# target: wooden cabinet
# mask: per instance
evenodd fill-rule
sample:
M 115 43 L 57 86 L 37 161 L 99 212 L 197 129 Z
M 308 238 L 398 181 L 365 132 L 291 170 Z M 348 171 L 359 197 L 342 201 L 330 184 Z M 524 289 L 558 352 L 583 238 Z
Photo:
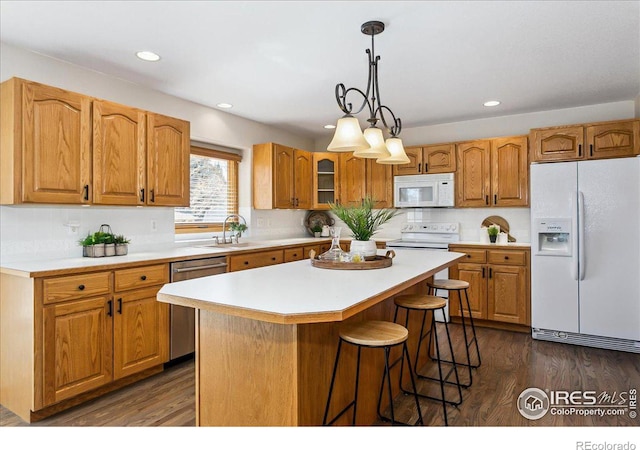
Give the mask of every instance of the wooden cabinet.
M 329 209 L 329 203 L 336 203 L 340 201 L 340 153 L 318 152 L 314 152 L 312 155 L 313 160 L 312 187 L 313 194 L 312 209 Z
M 364 198 L 369 197 L 374 201 L 374 208 L 388 208 L 393 206 L 393 171 L 392 166 L 388 165 L 379 164 L 373 159 L 360 158 L 353 156 L 353 153 L 340 153 L 340 193 L 339 198 L 341 203 L 347 205 L 357 205 L 361 203 Z
M 393 208 L 393 169 L 391 165 L 379 164 L 373 159 L 367 159 L 366 184 L 366 192 L 373 199 L 375 209 L 389 208 Z
M 29 81 L 13 78 L 2 83 L 2 145 L 0 154 L 2 175 L 1 204 L 38 203 L 185 206 L 189 206 L 189 122 L 171 118 Z
M 457 150 L 458 168 L 456 174 L 456 207 L 477 207 L 496 206 L 500 207 L 521 206 L 528 206 L 529 202 L 528 185 L 528 151 L 527 136 L 516 136 L 467 142 L 457 144 Z
M 499 323 L 525 327 L 530 325 L 530 250 L 482 246 L 472 247 L 465 247 L 461 245 L 450 245 L 450 250 L 467 254 L 466 259 L 450 269 L 450 278 L 463 280 L 470 283 L 469 297 L 473 318 L 490 323 Z M 452 317 L 460 317 L 459 303 L 455 294 L 451 297 L 450 306 L 450 313 Z
M 281 250 L 273 250 L 250 253 L 239 255 L 231 255 L 229 258 L 229 271 L 231 272 L 255 268 L 282 263 L 284 262 L 284 251 L 280 249 Z
M 532 129 L 529 134 L 532 148 L 531 160 L 535 162 L 546 162 L 609 158 L 633 156 L 640 154 L 640 120 L 636 119 L 593 123 Z
M 454 143 L 439 144 L 420 146 L 407 147 L 405 151 L 410 160 L 410 163 L 401 165 L 393 165 L 393 175 L 412 175 L 432 173 L 442 173 L 455 172 L 456 168 L 456 149 Z
M 255 209 L 310 209 L 312 204 L 311 196 L 312 182 L 311 177 L 313 160 L 312 162 L 312 153 L 273 143 L 253 145 L 253 205 Z

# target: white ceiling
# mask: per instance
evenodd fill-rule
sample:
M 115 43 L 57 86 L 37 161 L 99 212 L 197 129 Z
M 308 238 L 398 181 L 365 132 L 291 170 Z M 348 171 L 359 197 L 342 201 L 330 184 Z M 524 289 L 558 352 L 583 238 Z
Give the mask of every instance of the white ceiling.
M 426 125 L 627 100 L 632 100 L 640 94 L 640 1 L 460 1 L 380 1 L 372 2 L 302 1 L 298 2 L 150 1 L 0 1 L 0 40 L 9 44 L 22 47 L 211 107 L 221 102 L 233 103 L 231 113 L 314 138 L 332 135 L 322 125 L 335 122 L 341 115 L 333 93 L 337 82 L 364 89 L 367 77 L 367 50 L 371 38 L 359 32 L 361 24 L 372 19 L 385 22 L 386 30 L 375 38 L 376 53 L 381 57 L 379 67 L 381 99 L 402 119 L 404 128 Z M 158 63 L 143 62 L 134 57 L 138 50 L 151 50 L 163 56 Z M 497 108 L 482 107 L 489 98 L 503 101 Z

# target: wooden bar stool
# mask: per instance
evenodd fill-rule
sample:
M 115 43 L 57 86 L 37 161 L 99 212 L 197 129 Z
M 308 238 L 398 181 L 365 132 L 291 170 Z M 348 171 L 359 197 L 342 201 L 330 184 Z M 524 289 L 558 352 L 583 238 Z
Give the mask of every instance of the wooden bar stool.
M 456 292 L 458 296 L 463 333 L 465 343 L 466 363 L 460 362 L 456 364 L 468 367 L 469 379 L 469 383 L 461 385 L 464 387 L 470 387 L 472 383 L 472 369 L 480 367 L 481 363 L 480 352 L 468 294 L 469 283 L 463 280 L 445 279 L 435 279 L 427 284 L 429 289 L 429 293 L 436 295 L 438 290 L 446 290 L 450 292 Z M 471 331 L 471 337 L 467 331 L 467 325 L 465 317 L 465 307 L 463 303 L 461 291 L 464 292 L 466 303 L 466 310 L 468 314 Z M 470 354 L 469 347 L 475 344 L 477 363 L 472 364 Z M 444 361 L 442 362 L 453 363 L 453 361 Z
M 440 347 L 434 311 L 441 310 L 445 315 L 446 299 L 432 295 L 412 294 L 395 296 L 394 300 L 395 306 L 394 322 L 396 322 L 400 308 L 405 309 L 405 327 L 408 327 L 410 311 L 423 312 L 418 344 L 414 361 L 417 365 L 423 340 L 429 337 L 429 345 L 426 353 L 431 357 L 430 353 L 432 337 L 435 341 L 436 360 L 438 367 L 438 378 L 420 374 L 416 366 L 416 375 L 420 378 L 439 382 L 440 388 L 440 397 L 417 393 L 419 397 L 440 401 L 442 405 L 445 425 L 448 425 L 447 404 L 457 406 L 462 403 L 462 386 L 460 382 L 451 339 L 447 322 L 444 322 L 448 345 L 452 360 L 452 366 L 447 374 L 443 375 Z M 458 397 L 457 401 L 447 400 L 445 394 L 445 383 L 457 385 Z M 425 329 L 427 312 L 431 312 L 431 324 L 427 333 Z M 455 378 L 455 382 L 448 380 L 453 371 Z M 413 393 L 405 389 L 401 384 L 402 391 L 408 394 Z M 402 381 L 402 367 L 400 377 Z
M 402 359 L 406 358 L 412 384 L 416 393 L 416 388 L 413 368 L 410 359 L 406 343 L 408 336 L 408 329 L 398 324 L 386 321 L 366 321 L 357 323 L 346 324 L 342 326 L 339 333 L 340 337 L 323 420 L 323 425 L 331 425 L 352 407 L 352 425 L 356 425 L 356 420 L 361 352 L 362 347 L 375 348 L 383 348 L 385 353 L 385 364 L 378 402 L 378 415 L 380 419 L 390 421 L 394 424 L 405 425 L 409 424 L 395 421 L 390 375 L 389 353 L 392 347 L 402 345 Z M 333 418 L 329 422 L 327 419 L 343 342 L 357 346 L 357 359 L 354 394 L 353 400 L 348 404 Z M 385 379 L 391 412 L 390 419 L 381 414 L 381 404 L 385 383 Z M 417 423 L 424 425 L 418 397 L 414 396 L 418 415 Z

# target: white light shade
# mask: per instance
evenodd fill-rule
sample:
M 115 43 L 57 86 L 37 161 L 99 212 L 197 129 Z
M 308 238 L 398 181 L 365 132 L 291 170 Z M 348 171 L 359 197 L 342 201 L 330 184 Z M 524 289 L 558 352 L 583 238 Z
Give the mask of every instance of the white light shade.
M 336 130 L 333 138 L 327 149 L 328 151 L 339 152 L 353 152 L 370 148 L 370 146 L 365 139 L 359 124 L 357 118 L 350 116 L 346 116 L 338 120 Z
M 385 158 L 390 156 L 390 152 L 387 150 L 384 139 L 383 134 L 381 129 L 374 127 L 365 128 L 364 137 L 369 144 L 371 148 L 362 150 L 354 151 L 354 156 L 364 158 Z
M 389 157 L 377 159 L 376 162 L 382 164 L 406 164 L 410 162 L 410 161 L 405 152 L 402 142 L 400 138 L 390 138 L 386 140 L 386 146 L 391 155 Z

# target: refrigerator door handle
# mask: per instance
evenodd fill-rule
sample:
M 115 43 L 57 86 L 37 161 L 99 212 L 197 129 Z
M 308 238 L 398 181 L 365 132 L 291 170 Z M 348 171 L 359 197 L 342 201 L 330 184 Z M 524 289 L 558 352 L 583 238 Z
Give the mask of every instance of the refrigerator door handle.
M 585 276 L 585 262 L 586 258 L 585 251 L 585 229 L 584 206 L 584 196 L 582 192 L 578 190 L 578 220 L 579 224 L 578 237 L 579 270 L 579 280 L 584 280 Z
M 572 214 L 572 229 L 571 231 L 572 235 L 571 242 L 572 250 L 571 273 L 572 278 L 577 281 L 579 278 L 579 253 L 578 249 L 579 245 L 578 242 L 579 238 L 578 223 L 579 220 L 578 215 L 578 192 L 573 192 L 571 196 Z

